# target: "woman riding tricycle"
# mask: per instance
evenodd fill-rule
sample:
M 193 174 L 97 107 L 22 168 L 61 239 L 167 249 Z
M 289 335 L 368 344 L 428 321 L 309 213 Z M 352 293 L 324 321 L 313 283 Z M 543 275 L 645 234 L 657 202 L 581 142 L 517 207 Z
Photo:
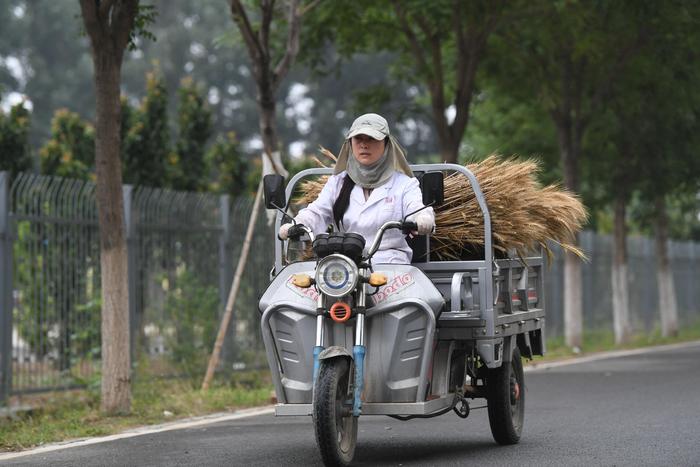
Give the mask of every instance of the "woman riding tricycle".
M 432 417 L 452 411 L 465 419 L 469 414 L 469 399 L 486 398 L 492 432 L 498 444 L 511 444 L 519 441 L 523 424 L 525 394 L 521 358 L 543 353 L 544 304 L 542 294 L 542 257 L 493 260 L 489 213 L 476 179 L 465 167 L 449 164 L 409 165 L 398 142 L 391 136 L 385 119 L 373 113 L 356 119 L 339 154 L 335 169 L 310 169 L 297 174 L 284 189 L 282 177 L 268 175 L 265 180 L 266 207 L 280 211 L 276 223 L 278 236 L 272 282 L 260 300 L 261 322 L 264 342 L 278 401 L 276 415 L 312 415 L 317 441 L 323 460 L 327 465 L 347 465 L 352 461 L 356 445 L 358 418 L 368 415 L 386 415 L 402 420 Z M 436 224 L 433 209 L 443 202 L 443 172 L 459 172 L 468 178 L 484 215 L 485 248 L 482 258 L 459 261 L 430 261 L 430 236 Z M 298 182 L 306 177 L 331 174 L 317 199 L 299 212 L 291 223 L 282 223 L 288 200 Z M 286 242 L 305 238 L 313 253 L 313 260 L 288 262 L 283 252 Z M 406 240 L 409 235 L 423 252 L 416 256 Z

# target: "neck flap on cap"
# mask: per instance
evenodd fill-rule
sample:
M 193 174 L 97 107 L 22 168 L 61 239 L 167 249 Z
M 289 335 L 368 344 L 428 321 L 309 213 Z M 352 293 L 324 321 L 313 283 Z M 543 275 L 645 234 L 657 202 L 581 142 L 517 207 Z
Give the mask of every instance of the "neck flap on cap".
M 345 170 L 354 182 L 358 185 L 364 188 L 375 188 L 387 182 L 392 176 L 394 171 L 402 172 L 408 176 L 413 178 L 413 173 L 405 157 L 405 151 L 393 136 L 389 135 L 384 154 L 376 163 L 369 166 L 364 166 L 357 161 L 352 153 L 351 144 L 349 139 L 344 142 L 339 153 L 337 161 L 334 170 L 334 174 L 338 174 Z

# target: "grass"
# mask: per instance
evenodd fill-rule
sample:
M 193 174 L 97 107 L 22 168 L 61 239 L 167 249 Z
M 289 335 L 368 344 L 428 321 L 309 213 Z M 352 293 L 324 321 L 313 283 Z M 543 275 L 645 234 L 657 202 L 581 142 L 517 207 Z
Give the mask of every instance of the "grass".
M 17 451 L 48 443 L 72 439 L 113 434 L 137 426 L 162 423 L 176 419 L 269 404 L 272 391 L 269 373 L 265 371 L 238 372 L 228 382 L 219 381 L 205 394 L 191 380 L 138 378 L 133 386 L 132 413 L 125 416 L 105 416 L 99 412 L 99 383 L 95 380 L 88 390 L 66 391 L 22 398 L 20 403 L 38 408 L 14 420 L 0 418 L 0 451 Z M 586 331 L 581 351 L 577 354 L 564 345 L 563 339 L 549 339 L 545 358 L 536 358 L 535 363 L 545 361 L 564 359 L 591 353 L 674 343 L 700 339 L 700 321 L 691 326 L 685 326 L 676 337 L 663 338 L 659 330 L 643 335 L 636 335 L 625 346 L 615 346 L 612 331 Z
M 663 337 L 659 328 L 655 329 L 648 333 L 634 334 L 628 343 L 621 345 L 616 345 L 614 341 L 614 333 L 610 330 L 585 330 L 583 345 L 578 353 L 565 345 L 563 337 L 548 339 L 547 344 L 547 351 L 544 358 L 537 358 L 536 362 L 581 356 L 579 355 L 614 350 L 630 349 L 690 341 L 700 339 L 700 320 L 694 324 L 682 327 L 676 337 Z
M 53 393 L 23 398 L 21 404 L 39 407 L 15 419 L 0 419 L 0 451 L 16 451 L 52 442 L 113 434 L 135 426 L 163 423 L 175 419 L 268 404 L 271 399 L 272 386 L 267 372 L 258 371 L 238 374 L 225 384 L 219 382 L 207 392 L 201 392 L 192 382 L 184 380 L 143 378 L 137 379 L 133 387 L 131 414 L 123 416 L 104 416 L 99 409 L 99 388 Z

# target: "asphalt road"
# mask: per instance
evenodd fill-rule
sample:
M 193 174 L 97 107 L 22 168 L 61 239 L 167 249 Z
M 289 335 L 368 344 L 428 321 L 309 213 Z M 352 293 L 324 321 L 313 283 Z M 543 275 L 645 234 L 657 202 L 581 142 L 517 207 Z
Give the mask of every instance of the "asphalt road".
M 653 351 L 640 355 L 612 358 L 526 373 L 526 420 L 521 444 L 501 448 L 492 441 L 485 409 L 474 410 L 466 421 L 452 414 L 432 419 L 401 422 L 385 417 L 366 417 L 361 419 L 356 465 L 386 465 L 573 466 L 606 465 L 700 466 L 700 344 L 680 349 Z M 277 418 L 267 415 L 73 448 L 14 459 L 0 463 L 4 465 L 98 466 L 207 466 L 230 465 L 320 465 L 310 418 Z

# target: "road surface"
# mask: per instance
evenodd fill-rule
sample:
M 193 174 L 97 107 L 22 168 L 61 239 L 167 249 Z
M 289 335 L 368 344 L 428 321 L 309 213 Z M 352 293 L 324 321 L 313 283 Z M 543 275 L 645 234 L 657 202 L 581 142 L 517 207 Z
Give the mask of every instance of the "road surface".
M 360 421 L 355 465 L 388 465 L 569 466 L 599 465 L 610 466 L 700 466 L 700 342 L 684 347 L 649 351 L 642 353 L 526 372 L 526 421 L 521 443 L 514 446 L 500 447 L 492 441 L 485 409 L 475 409 L 466 421 L 451 413 L 437 418 L 402 422 L 385 417 L 364 417 Z M 1 465 L 102 466 L 199 466 L 242 465 L 276 466 L 285 465 L 321 465 L 310 418 L 301 417 L 281 418 L 265 415 L 54 451 L 0 461 Z M 484 405 L 478 399 L 472 406 Z

